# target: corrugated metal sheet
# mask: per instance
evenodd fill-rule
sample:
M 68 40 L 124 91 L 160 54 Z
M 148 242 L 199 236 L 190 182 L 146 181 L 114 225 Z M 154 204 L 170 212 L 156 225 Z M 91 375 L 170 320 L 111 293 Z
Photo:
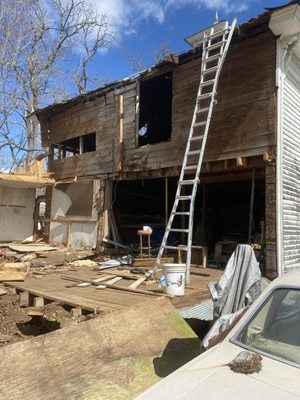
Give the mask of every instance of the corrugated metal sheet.
M 213 302 L 212 300 L 208 300 L 206 301 L 201 303 L 195 306 L 182 309 L 179 310 L 180 315 L 184 318 L 186 319 L 191 318 L 193 318 L 205 321 L 209 321 L 213 320 Z
M 290 60 L 290 68 L 286 78 L 283 90 L 282 141 L 282 227 L 283 259 L 283 270 L 286 271 L 300 266 L 300 91 L 299 72 L 299 67 L 294 59 Z

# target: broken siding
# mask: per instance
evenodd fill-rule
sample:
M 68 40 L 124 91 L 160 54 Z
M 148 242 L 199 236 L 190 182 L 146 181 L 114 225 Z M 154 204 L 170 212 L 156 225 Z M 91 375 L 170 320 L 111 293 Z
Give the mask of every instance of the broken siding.
M 283 271 L 298 267 L 300 267 L 300 161 L 299 157 L 300 151 L 300 88 L 299 73 L 300 63 L 293 58 L 290 62 L 290 69 L 286 77 L 283 90 L 283 96 L 282 141 L 282 215 L 283 257 Z
M 50 165 L 50 170 L 55 172 L 56 179 L 80 176 L 111 173 L 116 172 L 114 160 L 116 154 L 122 154 L 122 172 L 132 172 L 160 170 L 162 168 L 181 166 L 194 107 L 199 80 L 201 58 L 197 57 L 183 64 L 173 67 L 173 85 L 172 126 L 171 140 L 141 147 L 137 147 L 138 103 L 138 89 L 136 83 L 128 85 L 123 89 L 124 102 L 123 141 L 121 150 L 118 146 L 120 131 L 119 93 L 111 92 L 88 102 L 79 104 L 50 118 L 51 143 L 55 144 L 87 133 L 96 132 L 96 151 L 54 161 Z M 214 110 L 204 161 L 213 161 L 231 159 L 238 157 L 261 155 L 272 150 L 275 145 L 276 108 L 275 93 L 276 39 L 270 31 L 233 44 L 230 48 L 221 76 L 218 89 L 218 101 Z
M 253 156 L 271 152 L 276 143 L 276 107 L 275 84 L 276 52 L 276 39 L 270 31 L 231 45 L 221 76 L 218 88 L 218 101 L 214 109 L 211 127 L 206 148 L 204 161 L 212 161 L 236 158 L 240 156 Z M 131 130 L 135 127 L 133 120 L 135 109 L 135 100 L 132 96 L 129 109 L 125 110 L 125 116 L 129 111 L 133 126 L 125 130 L 125 157 L 123 167 L 123 171 L 136 171 L 150 169 L 156 169 L 175 166 L 181 166 L 195 103 L 195 100 L 199 82 L 200 64 L 201 60 L 197 58 L 185 64 L 175 67 L 173 71 L 173 83 L 172 132 L 171 141 L 136 148 L 135 133 Z
M 89 182 L 76 182 L 58 185 L 53 189 L 51 209 L 50 234 L 50 242 L 56 242 L 63 243 L 69 246 L 76 247 L 87 247 L 92 248 L 96 246 L 97 242 L 98 220 L 98 199 L 100 187 L 99 179 Z
M 120 97 L 112 92 L 85 103 L 80 103 L 69 109 L 59 113 L 50 118 L 49 128 L 51 133 L 51 145 L 58 144 L 66 140 L 94 132 L 96 133 L 96 151 L 56 160 L 50 161 L 50 170 L 54 172 L 57 179 L 62 179 L 75 176 L 81 176 L 110 173 L 114 171 L 114 157 L 116 149 L 115 143 L 119 134 L 119 111 L 117 99 Z M 136 83 L 124 87 L 124 106 L 128 110 L 127 100 L 129 99 L 129 106 L 132 95 L 136 99 Z M 132 124 L 132 118 L 129 110 L 128 115 L 125 113 L 124 125 L 124 129 L 130 129 L 136 131 Z M 133 119 L 135 122 L 135 112 Z

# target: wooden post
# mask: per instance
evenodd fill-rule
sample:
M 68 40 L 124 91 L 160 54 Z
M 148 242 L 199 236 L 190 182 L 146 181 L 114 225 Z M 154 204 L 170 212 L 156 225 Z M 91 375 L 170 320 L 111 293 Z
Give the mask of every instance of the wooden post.
M 71 243 L 71 223 L 69 220 L 67 223 L 67 237 L 66 244 L 67 248 L 69 248 Z
M 205 231 L 207 219 L 207 185 L 205 184 L 202 185 L 203 189 L 202 212 L 202 222 L 204 231 Z
M 122 168 L 123 154 L 124 132 L 124 97 L 123 95 L 119 95 L 117 105 L 117 112 L 119 116 L 117 134 L 115 144 L 114 170 L 115 172 L 119 172 Z
M 42 297 L 34 297 L 33 302 L 33 306 L 36 307 L 43 307 L 44 305 L 44 298 Z
M 27 292 L 21 292 L 19 296 L 19 301 L 20 307 L 28 307 L 29 305 L 29 293 Z
M 251 244 L 251 240 L 253 224 L 253 211 L 254 207 L 255 189 L 255 167 L 252 171 L 251 191 L 250 205 L 249 216 L 249 221 L 248 240 L 248 244 Z
M 83 136 L 80 136 L 79 139 L 79 154 L 83 154 Z
M 168 188 L 169 190 L 168 185 L 168 177 L 165 177 L 165 227 L 167 227 L 168 219 L 168 203 L 169 197 Z
M 105 211 L 104 207 L 105 197 L 105 184 L 106 180 L 102 178 L 97 182 L 98 188 L 98 192 L 96 195 L 96 188 L 94 191 L 94 201 L 95 207 L 93 207 L 93 218 L 97 219 L 97 243 L 96 247 L 98 251 L 102 252 L 104 251 L 104 247 L 103 240 L 105 236 L 104 235 L 104 223 Z
M 62 145 L 58 144 L 58 159 L 61 159 L 62 157 L 62 151 L 61 146 Z
M 112 199 L 113 193 L 113 181 L 111 180 L 106 180 L 105 183 L 105 196 L 104 203 L 103 224 L 103 237 L 107 239 L 111 238 L 110 237 L 110 232 L 111 222 L 110 224 L 111 216 Z

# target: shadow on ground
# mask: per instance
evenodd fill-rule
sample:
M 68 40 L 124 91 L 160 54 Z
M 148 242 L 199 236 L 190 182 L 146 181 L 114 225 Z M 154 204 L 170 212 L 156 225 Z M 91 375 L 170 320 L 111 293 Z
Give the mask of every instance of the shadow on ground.
M 200 340 L 197 338 L 189 338 L 185 339 L 171 339 L 168 343 L 163 352 L 161 357 L 157 357 L 153 359 L 153 363 L 156 374 L 160 377 L 165 377 L 200 354 L 201 353 L 200 344 Z

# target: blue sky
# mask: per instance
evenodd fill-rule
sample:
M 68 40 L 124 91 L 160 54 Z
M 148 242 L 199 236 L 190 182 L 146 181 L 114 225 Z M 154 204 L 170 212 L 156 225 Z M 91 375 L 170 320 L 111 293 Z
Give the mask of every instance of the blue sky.
M 153 61 L 151 55 L 154 49 L 158 49 L 163 42 L 168 42 L 172 51 L 177 52 L 188 49 L 188 45 L 184 42 L 184 38 L 212 24 L 216 9 L 218 11 L 220 20 L 225 19 L 232 20 L 234 16 L 238 16 L 238 23 L 240 24 L 264 12 L 264 7 L 273 7 L 284 4 L 284 0 L 236 0 L 115 0 L 91 0 L 92 4 L 98 7 L 99 11 L 105 10 L 118 33 L 120 39 L 113 49 L 98 56 L 94 66 L 104 81 L 120 79 L 132 74 L 132 67 L 126 55 L 126 51 L 137 55 L 137 58 L 142 58 L 145 64 L 152 65 Z

